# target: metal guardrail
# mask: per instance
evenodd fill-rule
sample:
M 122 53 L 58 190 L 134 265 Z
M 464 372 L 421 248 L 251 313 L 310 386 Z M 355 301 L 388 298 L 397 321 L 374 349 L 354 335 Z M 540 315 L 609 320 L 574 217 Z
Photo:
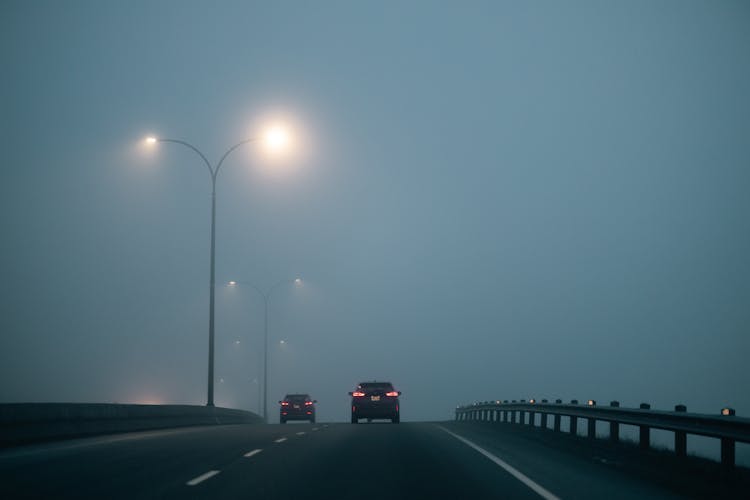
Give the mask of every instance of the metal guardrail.
M 514 423 L 536 427 L 536 415 L 540 414 L 539 427 L 548 428 L 548 415 L 553 417 L 553 431 L 561 431 L 561 416 L 569 417 L 569 433 L 577 436 L 578 418 L 587 420 L 587 436 L 591 439 L 596 438 L 596 421 L 609 422 L 609 439 L 614 442 L 620 441 L 620 425 L 639 426 L 639 447 L 645 450 L 650 447 L 650 429 L 659 429 L 675 432 L 675 453 L 679 456 L 687 456 L 687 435 L 691 434 L 721 439 L 721 463 L 732 468 L 735 464 L 735 442 L 750 443 L 750 418 L 735 417 L 735 411 L 731 408 L 723 408 L 719 415 L 688 413 L 684 405 L 676 405 L 674 411 L 653 411 L 645 402 L 638 408 L 620 408 L 619 402 L 613 400 L 608 407 L 598 406 L 593 399 L 581 404 L 576 399 L 567 404 L 558 399 L 554 402 L 532 400 L 488 401 L 457 407 L 455 411 L 456 421 L 480 421 Z
M 181 405 L 155 405 L 86 403 L 2 403 L 0 407 L 0 448 L 19 444 L 67 438 L 187 426 L 252 423 L 262 423 L 262 418 L 250 412 L 233 409 L 203 406 Z

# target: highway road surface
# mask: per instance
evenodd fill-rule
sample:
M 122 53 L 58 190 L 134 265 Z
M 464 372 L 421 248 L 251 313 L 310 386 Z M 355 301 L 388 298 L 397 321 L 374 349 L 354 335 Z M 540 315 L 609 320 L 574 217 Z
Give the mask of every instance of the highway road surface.
M 0 498 L 86 498 L 109 499 L 116 498 L 307 499 L 554 499 L 683 498 L 665 487 L 621 469 L 615 459 L 567 451 L 509 429 L 501 432 L 481 424 L 443 422 L 435 423 L 312 424 L 207 426 L 133 433 L 14 447 L 0 451 Z

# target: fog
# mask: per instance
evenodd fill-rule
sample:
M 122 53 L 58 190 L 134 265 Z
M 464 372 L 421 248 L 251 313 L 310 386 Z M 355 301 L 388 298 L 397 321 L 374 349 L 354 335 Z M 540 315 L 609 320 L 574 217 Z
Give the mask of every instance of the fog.
M 288 392 L 307 392 L 319 401 L 318 420 L 341 421 L 348 419 L 348 392 L 361 380 L 388 380 L 401 390 L 403 420 L 449 420 L 456 405 L 478 400 L 543 398 L 619 400 L 624 407 L 646 402 L 661 410 L 683 402 L 692 411 L 715 413 L 726 404 L 750 416 L 750 331 L 750 135 L 750 9 L 745 2 L 647 1 L 624 2 L 190 2 L 4 1 L 0 7 L 1 107 L 0 402 L 56 401 L 206 404 L 211 181 L 198 155 L 175 143 L 144 147 L 147 134 L 189 141 L 215 163 L 234 143 L 258 135 L 266 123 L 285 122 L 292 133 L 288 152 L 272 157 L 255 143 L 229 155 L 217 179 L 216 254 L 216 405 L 258 411 L 263 359 L 263 300 L 249 283 L 265 291 L 282 281 L 269 299 L 269 410 L 276 419 L 276 401 Z

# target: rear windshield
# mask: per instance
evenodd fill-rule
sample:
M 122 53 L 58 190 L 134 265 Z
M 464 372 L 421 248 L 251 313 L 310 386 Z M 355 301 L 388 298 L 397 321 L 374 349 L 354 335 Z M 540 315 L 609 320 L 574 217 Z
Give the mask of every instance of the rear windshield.
M 309 395 L 303 394 L 294 394 L 292 395 L 286 395 L 284 399 L 291 402 L 303 402 L 307 400 L 309 400 Z
M 393 390 L 393 386 L 391 383 L 383 382 L 368 382 L 359 384 L 358 389 L 369 391 L 376 391 L 378 390 L 389 391 Z

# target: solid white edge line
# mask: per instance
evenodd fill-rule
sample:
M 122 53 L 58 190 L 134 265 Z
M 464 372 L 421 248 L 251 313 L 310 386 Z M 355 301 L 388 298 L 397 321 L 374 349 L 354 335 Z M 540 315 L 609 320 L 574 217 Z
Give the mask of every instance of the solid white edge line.
M 285 437 L 281 437 L 283 438 L 280 438 L 274 441 L 276 443 L 280 443 L 285 441 L 288 439 Z
M 469 440 L 458 435 L 443 427 L 438 425 L 439 428 L 460 441 L 477 451 L 505 470 L 546 500 L 560 500 L 560 498 L 547 490 L 513 467 L 502 460 Z
M 318 431 L 318 429 L 319 428 L 316 427 L 312 428 L 312 431 Z
M 220 470 L 212 470 L 203 474 L 187 482 L 186 485 L 190 486 L 194 486 L 220 473 Z
M 300 431 L 300 432 L 295 433 L 298 435 L 304 435 L 305 433 L 304 431 Z
M 254 450 L 247 452 L 249 453 L 244 454 L 244 457 L 248 457 L 248 458 L 261 452 L 263 450 L 261 449 L 254 449 Z

